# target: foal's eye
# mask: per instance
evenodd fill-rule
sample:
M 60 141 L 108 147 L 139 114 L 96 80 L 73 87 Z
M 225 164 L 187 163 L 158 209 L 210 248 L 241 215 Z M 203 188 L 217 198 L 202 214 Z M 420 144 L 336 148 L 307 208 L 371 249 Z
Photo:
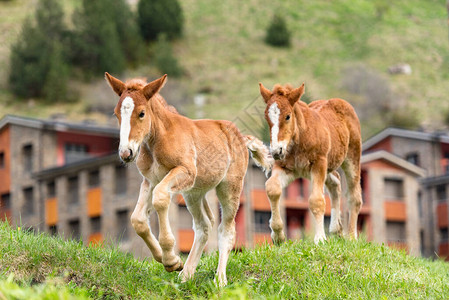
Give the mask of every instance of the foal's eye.
M 290 119 L 290 115 L 287 115 L 285 119 L 286 120 L 288 121 Z
M 143 118 L 145 116 L 145 112 L 144 111 L 140 112 L 139 117 L 139 118 Z

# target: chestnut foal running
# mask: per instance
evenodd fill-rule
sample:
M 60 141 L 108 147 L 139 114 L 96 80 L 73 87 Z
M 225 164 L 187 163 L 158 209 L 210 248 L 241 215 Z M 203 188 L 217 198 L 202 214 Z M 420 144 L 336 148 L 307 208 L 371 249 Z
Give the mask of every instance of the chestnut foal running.
M 147 244 L 155 260 L 162 263 L 167 271 L 181 271 L 180 276 L 183 282 L 192 277 L 198 264 L 214 222 L 214 218 L 205 197 L 208 191 L 215 188 L 221 207 L 221 223 L 218 228 L 219 250 L 219 260 L 217 272 L 218 285 L 227 285 L 226 266 L 229 254 L 235 243 L 235 220 L 248 162 L 248 147 L 260 166 L 270 170 L 272 162 L 267 149 L 260 141 L 250 136 L 242 136 L 238 129 L 229 121 L 201 120 L 192 120 L 178 114 L 174 108 L 168 105 L 159 93 L 166 81 L 166 75 L 147 84 L 144 80 L 134 79 L 125 83 L 106 73 L 105 78 L 115 92 L 120 98 L 114 110 L 120 125 L 120 136 L 119 155 L 123 162 L 128 163 L 136 160 L 137 167 L 143 178 L 136 207 L 131 217 L 132 224 L 136 232 Z M 188 209 L 193 217 L 195 237 L 191 251 L 184 265 L 179 256 L 174 253 L 175 240 L 170 227 L 168 213 L 171 196 L 179 193 L 183 195 Z M 155 208 L 159 222 L 159 241 L 153 235 L 149 226 L 149 214 Z
M 348 231 L 351 238 L 357 238 L 357 219 L 362 203 L 360 180 L 361 135 L 360 124 L 357 116 L 351 105 L 342 99 L 318 100 L 309 104 L 299 101 L 304 92 L 304 84 L 295 89 L 289 86 L 275 85 L 273 91 L 268 90 L 260 83 L 260 92 L 266 104 L 265 117 L 269 125 L 271 138 L 270 149 L 275 161 L 271 176 L 266 183 L 266 191 L 271 205 L 272 215 L 270 221 L 273 242 L 279 243 L 285 240 L 282 221 L 279 209 L 279 202 L 282 189 L 296 178 L 301 177 L 311 179 L 312 185 L 312 191 L 309 200 L 309 207 L 315 219 L 316 230 L 314 239 L 315 243 L 326 239 L 324 228 L 324 215 L 325 209 L 324 186 L 326 186 L 332 201 L 330 233 L 342 234 L 342 227 L 340 215 L 340 202 L 341 186 L 340 177 L 337 169 L 341 167 L 345 175 L 348 189 L 349 213 L 349 227 Z

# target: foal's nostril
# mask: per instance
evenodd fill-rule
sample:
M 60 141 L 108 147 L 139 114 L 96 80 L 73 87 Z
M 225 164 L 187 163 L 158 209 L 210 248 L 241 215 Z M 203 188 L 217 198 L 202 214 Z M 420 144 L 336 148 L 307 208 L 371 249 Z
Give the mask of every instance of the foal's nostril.
M 280 148 L 279 155 L 282 155 L 283 150 L 284 149 Z
M 130 154 L 129 153 L 129 157 L 132 157 L 133 156 L 133 152 L 132 149 L 128 149 Z

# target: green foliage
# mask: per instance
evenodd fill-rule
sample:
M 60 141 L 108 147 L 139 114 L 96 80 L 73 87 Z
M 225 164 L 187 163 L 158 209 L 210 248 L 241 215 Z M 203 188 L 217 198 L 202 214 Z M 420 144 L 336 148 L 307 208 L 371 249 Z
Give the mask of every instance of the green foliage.
M 167 39 L 165 34 L 161 34 L 158 38 L 157 42 L 154 46 L 154 62 L 158 70 L 162 73 L 167 74 L 172 77 L 179 77 L 182 75 L 183 71 L 178 62 L 178 61 L 174 55 L 172 47 L 170 43 Z
M 16 43 L 12 45 L 11 50 L 10 63 L 9 84 L 12 91 L 15 95 L 22 97 L 44 97 L 52 100 L 65 99 L 67 96 L 67 71 L 69 67 L 64 54 L 64 43 L 67 32 L 66 28 L 63 22 L 64 14 L 62 8 L 58 0 L 40 0 L 37 7 L 35 16 L 36 23 L 29 19 L 26 20 L 23 26 L 22 31 Z M 58 93 L 50 92 L 48 86 L 52 86 Z M 55 72 L 62 72 L 60 76 L 55 76 Z
M 265 42 L 270 45 L 278 47 L 288 47 L 290 44 L 290 38 L 291 34 L 287 27 L 287 24 L 283 16 L 279 15 L 280 14 L 275 14 L 266 32 Z
M 416 130 L 420 125 L 419 113 L 416 111 L 404 108 L 399 110 L 399 109 L 389 112 L 386 116 L 387 127 L 393 127 L 407 129 Z
M 182 32 L 184 19 L 181 7 L 177 0 L 139 0 L 138 7 L 138 22 L 142 36 L 147 41 L 156 40 L 160 34 L 165 33 L 170 40 L 181 36 Z
M 125 57 L 116 25 L 116 19 L 121 18 L 116 13 L 115 7 L 107 0 L 97 0 L 95 1 L 83 0 L 82 7 L 75 12 L 73 16 L 73 21 L 75 28 L 72 39 L 72 51 L 71 56 L 74 64 L 82 68 L 83 70 L 92 74 L 101 74 L 106 71 L 116 73 L 120 73 L 125 69 L 126 63 Z
M 81 291 L 87 291 L 88 296 L 97 299 L 184 299 L 228 299 L 254 299 L 258 298 L 283 299 L 307 298 L 312 299 L 384 299 L 389 298 L 412 299 L 447 299 L 449 295 L 449 264 L 442 261 L 432 261 L 407 255 L 405 251 L 398 251 L 385 246 L 367 242 L 362 239 L 354 241 L 332 237 L 325 243 L 316 246 L 312 240 L 290 241 L 279 246 L 263 245 L 251 250 L 244 250 L 231 253 L 228 264 L 227 271 L 229 285 L 221 289 L 215 285 L 214 278 L 217 266 L 218 254 L 206 255 L 202 257 L 194 278 L 185 283 L 181 283 L 177 272 L 167 273 L 162 265 L 152 260 L 139 261 L 115 248 L 110 248 L 106 245 L 99 247 L 86 247 L 80 242 L 66 241 L 43 234 L 34 234 L 11 228 L 5 222 L 0 222 L 0 291 L 3 292 L 1 283 L 14 273 L 14 281 L 8 284 L 18 283 L 26 292 L 30 290 L 28 286 L 33 281 L 33 289 L 53 289 L 52 284 L 58 290 L 68 286 L 70 293 L 77 295 L 86 295 Z

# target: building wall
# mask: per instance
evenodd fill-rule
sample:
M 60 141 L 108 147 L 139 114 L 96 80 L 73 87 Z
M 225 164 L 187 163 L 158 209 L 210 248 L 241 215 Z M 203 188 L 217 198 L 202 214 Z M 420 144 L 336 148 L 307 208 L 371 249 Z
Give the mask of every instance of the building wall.
M 441 175 L 440 158 L 441 160 L 441 146 L 439 142 L 431 142 L 408 138 L 398 137 L 391 137 L 391 141 L 392 147 L 391 153 L 392 153 L 406 160 L 407 155 L 415 152 L 419 154 L 419 164 L 418 166 L 427 170 L 427 176 L 436 176 Z
M 364 164 L 364 168 L 368 173 L 369 187 L 369 196 L 371 209 L 372 235 L 373 240 L 379 243 L 392 244 L 396 244 L 401 248 L 406 247 L 409 253 L 416 255 L 420 255 L 420 222 L 418 210 L 418 196 L 419 184 L 416 178 L 410 174 L 400 169 L 381 161 L 377 161 Z M 386 196 L 385 179 L 393 179 L 402 180 L 403 184 L 403 191 L 404 195 L 402 199 L 392 199 Z M 387 223 L 389 222 L 405 223 L 405 236 L 406 240 L 404 242 L 400 241 L 396 242 L 387 240 L 388 232 Z

